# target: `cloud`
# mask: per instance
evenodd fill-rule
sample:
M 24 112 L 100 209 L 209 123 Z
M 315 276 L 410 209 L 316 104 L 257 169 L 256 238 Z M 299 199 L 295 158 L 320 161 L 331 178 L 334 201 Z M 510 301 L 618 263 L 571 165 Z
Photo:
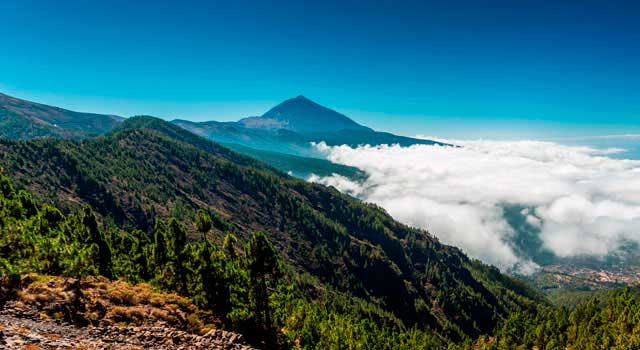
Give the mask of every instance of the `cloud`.
M 613 135 L 602 135 L 588 136 L 569 138 L 566 140 L 593 140 L 624 139 L 640 139 L 640 134 L 615 134 Z
M 471 255 L 503 268 L 525 273 L 533 271 L 537 265 L 513 243 L 519 232 L 509 222 L 505 214 L 505 206 L 522 207 L 518 212 L 528 227 L 537 232 L 542 244 L 541 249 L 546 249 L 559 257 L 588 256 L 603 256 L 614 253 L 623 245 L 630 242 L 640 243 L 640 161 L 612 159 L 605 156 L 621 151 L 617 149 L 600 150 L 587 147 L 571 147 L 549 142 L 529 141 L 475 141 L 441 140 L 463 146 L 458 148 L 422 145 L 403 147 L 392 145 L 351 147 L 345 146 L 330 147 L 323 143 L 315 144 L 316 148 L 333 162 L 358 167 L 369 175 L 362 183 L 338 175 L 326 177 L 311 176 L 310 181 L 333 186 L 342 191 L 382 206 L 393 216 L 402 222 L 427 229 L 446 243 L 458 246 Z

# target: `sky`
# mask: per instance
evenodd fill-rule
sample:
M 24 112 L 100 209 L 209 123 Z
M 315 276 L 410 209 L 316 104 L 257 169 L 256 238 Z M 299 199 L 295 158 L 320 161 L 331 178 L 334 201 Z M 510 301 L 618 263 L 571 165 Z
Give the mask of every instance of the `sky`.
M 441 1 L 324 1 L 320 2 L 290 1 L 53 1 L 5 0 L 0 2 L 0 92 L 75 110 L 123 115 L 149 114 L 168 119 L 234 120 L 251 115 L 259 115 L 282 100 L 301 94 L 373 128 L 408 135 L 419 134 L 453 138 L 546 139 L 571 139 L 595 135 L 640 134 L 640 1 Z

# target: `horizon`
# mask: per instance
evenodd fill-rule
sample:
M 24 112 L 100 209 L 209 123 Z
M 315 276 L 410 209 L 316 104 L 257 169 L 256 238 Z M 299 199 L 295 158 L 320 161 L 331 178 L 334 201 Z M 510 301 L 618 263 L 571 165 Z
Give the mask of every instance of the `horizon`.
M 262 113 L 286 99 L 301 94 L 364 125 L 404 135 L 424 134 L 450 138 L 555 139 L 621 134 L 640 134 L 640 72 L 634 62 L 640 61 L 640 28 L 636 21 L 640 6 L 632 2 L 610 3 L 566 1 L 555 3 L 489 1 L 480 5 L 469 1 L 446 4 L 412 2 L 367 4 L 349 3 L 299 4 L 294 2 L 213 4 L 193 0 L 181 6 L 165 2 L 113 3 L 106 5 L 73 1 L 54 5 L 39 1 L 11 1 L 0 4 L 0 27 L 12 34 L 5 39 L 5 52 L 0 59 L 0 90 L 17 97 L 73 110 L 129 116 L 143 113 L 169 119 L 232 121 Z
M 599 141 L 596 143 L 608 143 L 605 141 L 618 140 L 625 141 L 629 143 L 640 143 L 640 133 L 635 133 L 635 129 L 618 130 L 614 129 L 609 131 L 618 131 L 618 133 L 609 133 L 603 132 L 597 133 L 544 135 L 540 134 L 518 135 L 514 137 L 501 137 L 496 134 L 481 134 L 477 135 L 431 132 L 428 136 L 419 131 L 404 133 L 393 128 L 383 129 L 374 124 L 369 124 L 351 116 L 349 112 L 327 106 L 303 94 L 298 94 L 312 101 L 346 116 L 362 125 L 367 126 L 379 131 L 393 132 L 399 135 L 410 137 L 450 140 L 454 139 L 471 140 L 487 139 L 492 140 L 532 140 L 551 141 L 566 144 L 578 144 L 582 141 Z M 127 115 L 101 110 L 89 110 L 81 108 L 74 108 L 63 104 L 67 101 L 64 97 L 59 103 L 48 102 L 38 98 L 27 97 L 1 90 L 0 93 L 12 97 L 41 104 L 60 108 L 76 112 L 112 115 L 124 118 L 130 118 L 135 116 L 146 115 L 169 121 L 176 120 L 185 120 L 195 122 L 217 121 L 222 122 L 234 122 L 246 117 L 261 116 L 275 106 L 285 101 L 297 97 L 292 96 L 267 106 L 260 112 L 246 113 L 235 119 L 231 118 L 191 118 L 179 116 L 165 116 L 146 113 L 136 113 Z M 558 123 L 554 125 L 571 128 L 576 126 L 569 124 Z M 533 121 L 511 120 L 512 123 L 529 123 Z M 448 122 L 459 121 L 459 117 L 449 117 Z M 635 154 L 640 158 L 640 148 L 630 151 L 639 153 Z M 445 117 L 435 117 L 446 123 Z M 48 99 L 50 101 L 57 101 L 56 97 Z M 497 122 L 488 119 L 484 122 Z M 591 145 L 594 143 L 590 142 L 582 145 Z

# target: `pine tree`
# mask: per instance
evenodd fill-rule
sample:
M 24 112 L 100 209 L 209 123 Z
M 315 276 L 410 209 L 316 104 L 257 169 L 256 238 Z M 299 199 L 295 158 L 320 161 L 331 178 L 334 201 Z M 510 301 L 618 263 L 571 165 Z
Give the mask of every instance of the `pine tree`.
M 259 329 L 261 334 L 265 335 L 263 339 L 268 348 L 273 348 L 277 346 L 276 337 L 271 307 L 269 303 L 270 289 L 274 289 L 278 281 L 283 275 L 283 268 L 278 258 L 277 253 L 264 232 L 258 232 L 251 237 L 246 247 L 246 263 L 249 276 L 249 295 L 256 325 Z
M 237 258 L 237 253 L 235 249 L 235 245 L 237 242 L 237 237 L 231 232 L 227 232 L 226 236 L 225 236 L 223 244 L 223 248 L 229 260 L 234 260 Z
M 153 248 L 153 258 L 155 273 L 156 283 L 166 287 L 167 283 L 165 276 L 165 270 L 169 261 L 168 254 L 168 244 L 166 234 L 166 226 L 162 220 L 157 220 L 155 224 Z
M 97 245 L 98 251 L 97 250 L 98 260 L 98 270 L 100 274 L 110 279 L 114 277 L 112 266 L 112 253 L 110 245 L 106 240 L 103 232 L 99 230 L 95 215 L 90 206 L 85 206 L 83 210 L 82 223 L 88 231 L 91 242 Z
M 188 291 L 187 289 L 188 269 L 186 268 L 185 261 L 186 254 L 185 250 L 186 246 L 186 232 L 184 228 L 176 218 L 170 218 L 168 225 L 168 237 L 171 243 L 170 246 L 170 259 L 173 269 L 173 273 L 171 279 L 171 286 L 184 295 L 187 295 Z
M 212 226 L 212 221 L 211 217 L 203 210 L 201 209 L 197 211 L 196 218 L 196 227 L 198 231 L 202 234 L 202 240 L 205 241 L 207 232 L 211 230 Z

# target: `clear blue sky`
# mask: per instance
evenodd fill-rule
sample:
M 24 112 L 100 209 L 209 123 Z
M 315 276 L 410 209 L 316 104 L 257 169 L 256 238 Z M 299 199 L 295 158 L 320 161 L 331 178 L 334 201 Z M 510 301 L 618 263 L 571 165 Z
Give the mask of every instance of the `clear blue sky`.
M 147 113 L 165 118 L 232 120 L 261 113 L 278 102 L 300 94 L 345 113 L 366 125 L 403 134 L 510 138 L 587 135 L 640 132 L 640 2 L 602 1 L 424 1 L 416 2 L 384 1 L 376 2 L 324 1 L 311 5 L 304 1 L 279 2 L 213 1 L 50 1 L 4 0 L 0 2 L 0 91 L 21 97 L 78 110 L 128 115 Z

